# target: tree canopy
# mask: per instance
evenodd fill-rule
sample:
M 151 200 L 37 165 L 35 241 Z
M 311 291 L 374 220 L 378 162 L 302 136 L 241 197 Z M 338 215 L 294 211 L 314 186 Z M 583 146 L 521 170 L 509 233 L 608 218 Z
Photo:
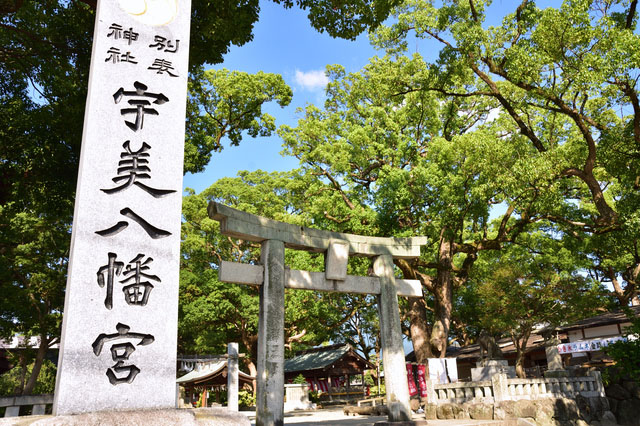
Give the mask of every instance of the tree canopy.
M 180 323 L 180 351 L 217 353 L 228 340 L 238 340 L 252 356 L 256 348 L 257 292 L 252 288 L 219 283 L 216 275 L 220 259 L 252 263 L 259 260 L 259 246 L 219 236 L 217 224 L 206 215 L 206 204 L 213 199 L 249 212 L 300 225 L 372 236 L 427 236 L 430 242 L 417 260 L 395 262 L 399 274 L 421 281 L 426 296 L 401 302 L 404 332 L 412 339 L 419 363 L 432 356 L 443 356 L 452 337 L 469 344 L 482 328 L 506 331 L 517 342 L 525 341 L 535 324 L 565 321 L 605 306 L 602 284 L 607 284 L 618 307 L 639 302 L 640 258 L 640 106 L 638 87 L 640 63 L 637 0 L 566 0 L 546 9 L 529 0 L 514 4 L 497 26 L 488 25 L 494 5 L 489 0 L 370 0 L 336 1 L 274 0 L 284 6 L 306 9 L 312 27 L 346 39 L 373 28 L 372 41 L 382 52 L 359 72 L 347 73 L 341 65 L 329 65 L 326 103 L 304 107 L 297 125 L 278 128 L 286 153 L 300 160 L 300 170 L 283 173 L 246 172 L 218 181 L 201 194 L 189 193 L 183 204 Z M 0 127 L 1 147 L 0 176 L 0 282 L 5 297 L 0 302 L 0 338 L 15 334 L 36 335 L 49 345 L 59 334 L 75 181 L 80 146 L 95 4 L 93 0 L 0 1 L 0 111 L 7 119 Z M 273 118 L 262 111 L 266 102 L 289 105 L 293 94 L 280 75 L 204 69 L 205 64 L 220 63 L 229 46 L 249 42 L 259 11 L 258 0 L 247 2 L 193 0 L 185 171 L 200 172 L 225 140 L 237 145 L 246 136 L 268 136 L 277 129 Z M 289 350 L 330 340 L 351 342 L 366 354 L 379 348 L 376 317 L 372 298 L 287 291 L 286 343 Z M 322 257 L 286 251 L 288 266 L 320 271 Z M 430 61 L 408 49 L 413 39 L 427 39 L 439 46 L 437 59 Z M 360 258 L 349 262 L 350 273 L 365 275 L 368 263 Z M 35 364 L 23 389 L 33 389 L 41 362 Z
M 76 185 L 96 4 L 95 0 L 5 0 L 0 2 L 0 112 L 4 118 L 0 126 L 0 246 L 0 292 L 9 296 L 0 300 L 0 337 L 10 337 L 17 333 L 39 336 L 41 341 L 36 363 L 23 391 L 28 393 L 34 388 L 45 351 L 59 336 L 68 258 L 74 194 Z M 234 144 L 240 143 L 242 131 L 252 136 L 264 135 L 274 130 L 273 118 L 261 112 L 261 104 L 274 100 L 283 106 L 290 102 L 291 91 L 279 76 L 260 74 L 254 76 L 224 71 L 202 71 L 202 65 L 220 63 L 231 45 L 243 45 L 252 39 L 253 24 L 259 19 L 259 1 L 220 1 L 194 0 L 192 4 L 190 56 L 191 81 L 209 100 L 196 107 L 190 106 L 189 131 L 185 146 L 185 171 L 199 172 L 208 163 L 211 153 L 221 149 L 220 139 L 226 137 Z M 280 2 L 285 7 L 298 7 L 308 11 L 309 20 L 315 28 L 336 37 L 353 38 L 365 29 L 377 26 L 387 15 L 394 2 L 383 0 L 345 2 L 339 8 L 329 2 L 321 3 L 300 0 Z M 230 113 L 233 118 L 217 123 L 223 113 Z M 191 99 L 198 98 L 197 92 L 191 91 Z M 220 97 L 237 104 L 225 103 Z
M 440 55 L 425 73 L 407 82 L 404 90 L 437 93 L 445 98 L 482 99 L 494 103 L 511 128 L 504 130 L 521 135 L 535 152 L 537 180 L 558 186 L 561 199 L 548 197 L 539 207 L 545 218 L 554 222 L 559 230 L 590 241 L 590 250 L 597 258 L 592 267 L 597 276 L 613 284 L 616 297 L 622 305 L 638 298 L 636 285 L 640 271 L 638 214 L 640 181 L 640 104 L 638 100 L 638 71 L 640 60 L 636 47 L 640 39 L 637 29 L 637 1 L 565 1 L 558 7 L 539 8 L 534 1 L 524 0 L 505 16 L 500 26 L 485 25 L 489 1 L 448 1 L 440 8 L 432 1 L 410 0 L 394 10 L 395 23 L 378 30 L 373 41 L 390 52 L 402 55 L 406 50 L 409 35 L 434 40 L 441 45 Z

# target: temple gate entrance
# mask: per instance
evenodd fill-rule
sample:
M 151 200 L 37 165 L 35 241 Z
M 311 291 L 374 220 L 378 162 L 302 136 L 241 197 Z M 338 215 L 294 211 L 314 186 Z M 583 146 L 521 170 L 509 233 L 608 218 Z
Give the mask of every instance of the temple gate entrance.
M 426 237 L 396 238 L 368 237 L 301 227 L 246 213 L 212 201 L 208 207 L 208 216 L 220 222 L 221 234 L 235 238 L 261 243 L 261 265 L 253 265 L 222 261 L 219 270 L 219 279 L 223 282 L 260 286 L 260 299 L 258 331 L 256 425 L 283 425 L 284 410 L 284 288 L 350 293 L 377 294 L 387 400 L 390 421 L 411 421 L 411 414 L 397 296 L 422 297 L 421 283 L 416 280 L 395 279 L 392 259 L 407 259 L 420 257 L 420 246 L 426 245 Z M 325 254 L 325 273 L 293 270 L 285 266 L 285 248 Z M 374 276 L 347 276 L 347 264 L 349 255 L 373 258 Z

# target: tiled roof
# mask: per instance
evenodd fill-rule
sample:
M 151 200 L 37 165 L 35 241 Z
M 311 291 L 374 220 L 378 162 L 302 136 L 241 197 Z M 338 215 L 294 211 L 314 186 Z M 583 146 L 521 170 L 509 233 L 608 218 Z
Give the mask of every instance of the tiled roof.
M 614 312 L 609 312 L 598 316 L 585 319 L 569 325 L 557 328 L 557 330 L 566 331 L 584 328 L 608 325 L 620 323 L 624 323 L 629 321 L 625 313 L 621 311 L 616 311 Z M 640 306 L 630 306 L 631 311 L 636 316 L 640 315 Z
M 222 361 L 210 364 L 198 370 L 194 370 L 177 379 L 176 382 L 180 384 L 191 383 L 199 382 L 218 375 L 227 367 L 227 361 Z M 239 370 L 239 375 L 244 378 L 248 380 L 253 380 L 254 378 Z
M 320 369 L 329 366 L 337 361 L 350 351 L 349 345 L 335 345 L 324 348 L 320 348 L 306 352 L 285 361 L 284 370 L 286 372 L 308 371 L 309 370 Z

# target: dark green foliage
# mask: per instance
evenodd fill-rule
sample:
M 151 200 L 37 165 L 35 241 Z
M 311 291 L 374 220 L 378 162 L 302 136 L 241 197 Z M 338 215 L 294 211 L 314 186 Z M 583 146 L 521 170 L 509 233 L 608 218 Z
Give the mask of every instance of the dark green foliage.
M 608 380 L 628 379 L 638 381 L 640 381 L 640 317 L 634 315 L 632 311 L 627 310 L 626 314 L 632 324 L 623 330 L 623 334 L 627 339 L 627 341 L 619 341 L 609 345 L 604 350 L 616 363 L 615 367 L 607 370 L 604 378 Z
M 0 5 L 0 117 L 0 221 L 0 320 L 0 337 L 11 337 L 17 332 L 26 337 L 39 336 L 46 347 L 56 341 L 59 335 L 75 192 L 95 16 L 96 0 L 1 0 Z M 204 63 L 220 63 L 231 44 L 242 45 L 252 39 L 253 24 L 258 20 L 259 4 L 257 0 L 242 1 L 226 0 L 193 0 L 192 7 L 190 69 L 197 74 Z M 242 101 L 241 96 L 248 96 L 253 103 L 240 103 L 252 114 L 248 122 L 230 123 L 222 135 L 231 137 L 232 143 L 238 143 L 243 130 L 253 136 L 269 134 L 274 128 L 273 119 L 260 112 L 261 103 L 274 99 L 286 106 L 292 94 L 280 77 L 269 75 L 251 77 L 231 74 L 210 83 L 224 96 L 221 84 L 232 78 L 252 81 L 237 86 L 234 101 Z M 311 9 L 310 18 L 317 28 L 327 25 L 333 35 L 352 38 L 368 26 L 376 26 L 385 16 L 392 4 L 384 2 L 354 2 L 354 14 L 341 16 L 335 14 L 325 17 L 324 9 L 333 5 L 314 5 L 300 2 L 298 6 Z M 204 137 L 186 140 L 186 171 L 200 171 L 220 145 L 211 144 Z M 36 363 L 33 380 L 27 382 L 25 391 L 32 392 L 39 367 Z M 329 19 L 340 19 L 340 24 L 333 27 Z M 264 98 L 259 98 L 258 92 L 266 93 Z M 199 130 L 210 131 L 204 124 Z M 254 85 L 264 81 L 262 88 Z M 243 111 L 234 111 L 241 117 Z
M 33 367 L 33 363 L 28 365 L 25 372 L 22 367 L 18 366 L 12 369 L 4 374 L 0 375 L 0 397 L 14 395 L 16 390 L 20 388 L 23 374 L 28 378 L 31 374 Z M 35 395 L 50 394 L 54 393 L 56 374 L 56 367 L 50 360 L 45 360 L 39 374 L 36 385 L 31 393 Z

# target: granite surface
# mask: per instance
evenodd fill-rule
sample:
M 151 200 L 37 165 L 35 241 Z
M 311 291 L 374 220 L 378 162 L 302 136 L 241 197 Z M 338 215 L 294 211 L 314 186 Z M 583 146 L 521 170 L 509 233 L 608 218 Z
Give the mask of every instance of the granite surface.
M 190 0 L 179 0 L 174 10 L 128 10 L 138 3 L 122 0 L 98 1 L 77 189 L 54 411 L 59 415 L 106 410 L 174 408 L 176 399 L 176 360 L 183 152 L 190 17 Z

